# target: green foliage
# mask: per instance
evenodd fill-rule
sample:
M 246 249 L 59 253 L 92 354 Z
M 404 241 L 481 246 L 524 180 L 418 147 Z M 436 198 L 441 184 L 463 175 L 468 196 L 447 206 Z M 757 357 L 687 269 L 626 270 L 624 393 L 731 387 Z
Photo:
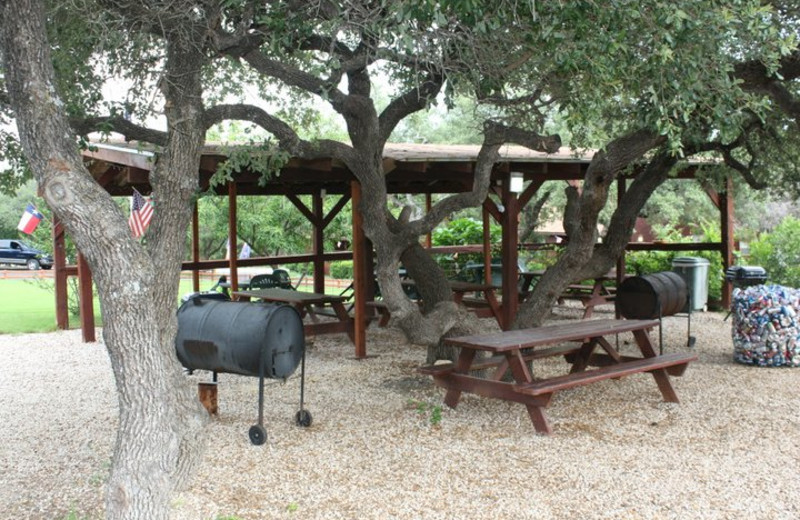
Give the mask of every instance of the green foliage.
M 42 199 L 36 198 L 36 189 L 34 181 L 28 181 L 23 185 L 18 188 L 18 195 L 10 195 L 0 194 L 0 238 L 22 238 L 31 245 L 39 240 L 33 240 L 18 231 L 17 226 L 24 211 L 28 203 L 32 203 L 44 214 L 46 218 L 49 218 L 49 212 Z M 47 221 L 43 221 L 38 227 L 34 236 L 39 237 L 46 230 L 50 228 Z M 50 250 L 49 246 L 46 250 Z
M 800 287 L 800 220 L 793 217 L 787 217 L 770 233 L 762 233 L 756 241 L 750 243 L 750 257 L 748 263 L 763 267 L 767 272 L 769 282 L 792 287 Z
M 21 146 L 17 139 L 16 135 L 3 128 L 11 124 L 10 118 L 5 117 L 0 112 L 0 196 L 7 195 L 12 195 L 32 178 L 32 174 L 28 167 L 27 161 L 24 156 Z M 0 209 L 4 206 L 0 204 Z
M 418 112 L 401 121 L 395 129 L 390 139 L 394 142 L 450 144 L 481 144 L 483 139 L 482 123 L 492 113 L 486 108 L 475 104 L 474 101 L 464 96 L 460 96 L 452 107 L 446 106 L 444 102 L 434 104 L 428 112 Z
M 719 220 L 719 211 L 713 204 L 705 191 L 698 182 L 681 179 L 667 180 L 652 193 L 642 210 L 642 214 L 659 236 L 677 228 L 693 228 L 701 221 L 714 219 Z
M 483 240 L 483 225 L 480 221 L 470 218 L 460 218 L 450 221 L 445 225 L 434 230 L 432 234 L 432 244 L 436 246 L 480 244 Z M 500 226 L 494 224 L 494 228 L 493 242 L 497 240 L 497 235 L 500 231 Z
M 718 3 L 688 2 L 638 2 L 619 0 L 609 3 L 543 3 L 539 6 L 538 24 L 526 35 L 531 51 L 536 50 L 553 65 L 545 70 L 550 76 L 571 79 L 560 84 L 570 91 L 561 99 L 567 123 L 578 141 L 590 144 L 585 138 L 601 128 L 609 135 L 618 135 L 623 128 L 651 128 L 668 138 L 673 151 L 679 153 L 686 135 L 707 135 L 706 128 L 716 128 L 726 134 L 739 128 L 750 111 L 764 115 L 769 109 L 761 100 L 738 89 L 732 75 L 733 59 L 759 59 L 772 68 L 781 54 L 794 47 L 794 36 L 789 32 L 778 34 L 775 29 L 775 15 L 771 8 L 755 0 Z M 519 75 L 520 82 L 531 79 L 531 73 Z M 665 70 L 681 70 L 681 74 L 664 74 Z M 686 128 L 703 129 L 685 133 Z
M 281 168 L 287 164 L 290 158 L 289 154 L 270 141 L 266 141 L 259 143 L 251 143 L 247 145 L 239 145 L 226 149 L 227 159 L 219 164 L 217 170 L 210 180 L 210 185 L 213 187 L 233 181 L 235 175 L 245 171 L 259 173 L 259 185 L 263 186 L 273 177 L 280 172 Z
M 476 219 L 468 217 L 453 219 L 433 231 L 431 240 L 433 246 L 462 245 L 474 245 L 483 243 L 483 223 Z M 462 271 L 467 264 L 474 263 L 483 263 L 483 255 L 479 252 L 454 255 L 437 255 L 436 261 L 445 272 L 450 279 L 466 275 Z M 499 225 L 492 223 L 490 227 L 490 242 L 495 250 L 500 245 L 503 230 Z
M 660 251 L 631 251 L 626 253 L 626 272 L 634 274 L 638 276 L 642 275 L 671 270 L 672 259 L 676 256 L 674 252 Z
M 431 404 L 427 402 L 414 399 L 409 399 L 407 403 L 408 408 L 413 410 L 431 426 L 435 428 L 440 426 L 442 419 L 442 407 L 438 404 Z
M 239 196 L 237 200 L 237 233 L 240 243 L 247 242 L 253 250 L 252 256 L 271 256 L 303 253 L 311 250 L 311 242 L 312 230 L 311 225 L 299 210 L 286 197 L 270 196 Z M 200 253 L 202 258 L 224 258 L 226 252 L 228 232 L 228 198 L 223 196 L 207 195 L 198 200 L 198 210 L 200 222 Z M 331 244 L 342 237 L 349 237 L 351 232 L 351 212 L 349 203 L 326 227 L 326 236 Z M 332 196 L 324 199 L 323 210 L 328 212 L 339 199 Z M 310 208 L 310 197 L 301 195 L 300 200 Z M 187 237 L 187 256 L 190 241 Z
M 353 268 L 353 260 L 343 260 L 341 261 L 337 261 L 331 262 L 330 267 L 330 277 L 337 279 L 354 279 Z
M 713 251 L 698 251 L 691 255 L 703 258 L 709 261 L 708 272 L 708 291 L 709 299 L 718 301 L 721 297 L 721 293 L 725 275 L 722 256 L 719 252 Z M 701 236 L 704 241 L 711 242 L 721 242 L 721 236 L 719 226 L 716 222 L 704 221 L 700 223 Z
M 79 513 L 73 508 L 72 508 L 68 514 L 62 519 L 65 520 L 90 520 L 90 517 L 88 516 L 83 515 Z
M 697 257 L 704 258 L 709 261 L 708 272 L 708 290 L 709 300 L 720 300 L 724 276 L 722 257 L 718 251 L 628 251 L 625 256 L 627 272 L 639 275 L 650 274 L 663 271 L 671 271 L 673 260 L 677 257 Z M 720 242 L 720 236 L 717 224 L 706 221 L 699 225 L 698 234 L 698 239 L 705 242 Z M 673 230 L 661 235 L 666 243 L 684 243 L 693 241 L 693 237 L 683 237 L 677 231 Z
M 545 248 L 524 252 L 520 252 L 520 258 L 526 270 L 530 271 L 539 270 L 543 270 L 553 265 L 558 261 L 559 251 L 560 247 L 555 246 L 551 248 Z

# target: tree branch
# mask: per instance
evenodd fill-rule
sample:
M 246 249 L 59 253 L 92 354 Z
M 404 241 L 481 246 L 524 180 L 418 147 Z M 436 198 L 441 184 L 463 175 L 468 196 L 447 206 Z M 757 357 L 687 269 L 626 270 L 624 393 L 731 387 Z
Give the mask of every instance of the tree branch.
M 308 159 L 331 157 L 335 157 L 347 162 L 352 159 L 352 148 L 343 143 L 330 140 L 322 140 L 311 142 L 300 139 L 294 129 L 283 121 L 257 106 L 242 104 L 234 105 L 217 105 L 206 110 L 204 116 L 204 123 L 206 128 L 225 120 L 234 120 L 249 121 L 268 131 L 278 139 L 280 148 L 298 157 Z
M 277 79 L 289 86 L 297 88 L 316 95 L 329 101 L 334 108 L 341 113 L 346 102 L 346 95 L 338 89 L 338 82 L 335 84 L 329 81 L 322 80 L 297 68 L 269 58 L 257 50 L 251 50 L 244 55 L 243 59 L 257 71 L 263 75 Z
M 603 243 L 596 246 L 590 260 L 582 266 L 576 278 L 585 279 L 604 274 L 611 269 L 630 240 L 637 218 L 642 208 L 656 188 L 669 178 L 669 172 L 677 163 L 677 158 L 666 151 L 661 151 L 654 156 L 643 170 L 637 174 L 633 181 L 626 191 L 611 218 Z
M 160 146 L 166 145 L 168 136 L 167 132 L 157 130 L 134 124 L 121 116 L 96 116 L 98 117 L 80 118 L 71 118 L 69 121 L 70 125 L 77 134 L 81 135 L 85 135 L 92 132 L 111 131 L 121 134 L 128 140 L 142 141 L 154 144 Z
M 382 142 L 386 142 L 394 129 L 400 121 L 409 115 L 425 108 L 428 104 L 440 91 L 444 83 L 444 76 L 438 72 L 434 72 L 429 74 L 418 87 L 413 88 L 391 102 L 379 116 L 379 135 Z
M 800 77 L 800 51 L 795 51 L 790 54 L 781 58 L 778 70 L 779 76 L 769 73 L 765 65 L 759 61 L 750 61 L 737 64 L 734 69 L 734 76 L 743 81 L 742 88 L 747 91 L 765 94 L 775 101 L 784 113 L 796 120 L 800 120 L 800 102 L 786 85 L 786 83 Z
M 561 141 L 560 136 L 556 135 L 550 136 L 542 136 L 535 132 L 526 130 L 516 127 L 510 127 L 494 121 L 487 121 L 485 125 L 502 141 L 517 144 L 538 152 L 555 153 L 561 148 Z

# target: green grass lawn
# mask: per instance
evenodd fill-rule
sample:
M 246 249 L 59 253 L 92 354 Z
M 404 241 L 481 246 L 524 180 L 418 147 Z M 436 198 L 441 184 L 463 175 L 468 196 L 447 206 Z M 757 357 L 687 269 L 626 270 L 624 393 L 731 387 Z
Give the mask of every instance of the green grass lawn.
M 56 330 L 55 317 L 55 300 L 52 280 L 23 280 L 11 279 L 9 280 L 0 280 L 0 333 L 17 333 L 44 332 Z M 70 320 L 72 325 L 78 326 L 80 321 L 76 318 Z
M 52 280 L 27 280 L 5 279 L 0 281 L 0 334 L 11 334 L 41 332 L 47 332 L 56 330 L 55 317 L 55 298 Z M 94 305 L 96 326 L 102 326 L 102 318 L 98 301 L 95 297 Z M 191 292 L 191 280 L 182 280 L 179 295 Z M 69 318 L 70 328 L 80 328 L 79 316 L 75 315 Z M 200 285 L 203 290 L 210 288 L 213 282 L 202 280 Z

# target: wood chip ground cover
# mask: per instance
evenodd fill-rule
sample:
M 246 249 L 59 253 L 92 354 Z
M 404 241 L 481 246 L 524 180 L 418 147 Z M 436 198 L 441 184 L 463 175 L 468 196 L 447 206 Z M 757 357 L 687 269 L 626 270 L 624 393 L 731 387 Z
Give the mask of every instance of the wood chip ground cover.
M 257 415 L 257 379 L 220 374 L 219 417 L 211 423 L 205 460 L 190 489 L 176 497 L 171 517 L 177 520 L 208 520 L 231 516 L 243 519 L 565 519 L 686 519 L 794 519 L 800 517 L 800 442 L 800 369 L 750 367 L 732 362 L 731 324 L 718 313 L 697 313 L 691 318 L 699 360 L 674 382 L 681 404 L 663 403 L 651 376 L 643 374 L 557 393 L 547 411 L 555 433 L 548 437 L 536 435 L 523 406 L 467 395 L 454 411 L 441 405 L 443 391 L 414 371 L 424 358 L 423 350 L 408 345 L 395 329 L 368 329 L 368 360 L 354 360 L 352 344 L 342 335 L 321 336 L 310 342 L 307 359 L 306 406 L 315 419 L 309 429 L 298 428 L 293 421 L 299 406 L 299 377 L 267 382 L 265 408 L 266 445 L 254 447 L 246 436 Z M 102 344 L 81 344 L 79 331 L 0 337 L 0 517 L 22 519 L 102 518 L 103 483 L 108 473 L 116 424 L 116 400 L 108 359 Z M 665 318 L 665 351 L 686 349 L 686 318 Z M 558 373 L 566 367 L 560 360 L 549 360 L 536 365 L 537 374 Z M 559 309 L 553 320 L 575 319 L 580 309 Z M 623 350 L 630 349 L 630 338 L 620 337 Z M 207 373 L 191 378 L 206 381 Z

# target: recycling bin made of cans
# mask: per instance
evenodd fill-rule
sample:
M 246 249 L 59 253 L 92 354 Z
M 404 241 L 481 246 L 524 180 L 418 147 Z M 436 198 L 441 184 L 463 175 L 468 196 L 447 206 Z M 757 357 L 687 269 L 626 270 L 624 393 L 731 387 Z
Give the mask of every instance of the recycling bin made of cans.
M 217 373 L 231 373 L 259 378 L 259 400 L 258 423 L 251 428 L 249 433 L 252 444 L 263 444 L 267 438 L 263 424 L 264 379 L 287 379 L 301 363 L 300 410 L 295 418 L 299 426 L 310 426 L 312 417 L 303 407 L 305 340 L 302 320 L 298 312 L 291 306 L 269 304 L 225 301 L 199 297 L 189 299 L 178 310 L 178 331 L 176 339 L 176 351 L 179 361 L 189 370 L 208 370 L 213 372 L 215 382 Z
M 672 262 L 672 270 L 681 276 L 686 283 L 689 293 L 688 308 L 683 309 L 686 312 L 707 309 L 708 295 L 708 275 L 710 262 L 707 259 L 698 257 L 675 257 Z
M 731 313 L 733 317 L 732 335 L 734 350 L 734 360 L 743 364 L 764 367 L 800 367 L 800 289 L 778 285 L 751 285 L 744 288 L 737 287 L 733 291 Z

